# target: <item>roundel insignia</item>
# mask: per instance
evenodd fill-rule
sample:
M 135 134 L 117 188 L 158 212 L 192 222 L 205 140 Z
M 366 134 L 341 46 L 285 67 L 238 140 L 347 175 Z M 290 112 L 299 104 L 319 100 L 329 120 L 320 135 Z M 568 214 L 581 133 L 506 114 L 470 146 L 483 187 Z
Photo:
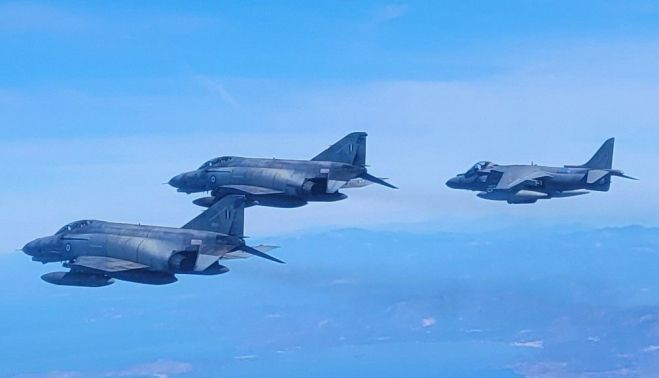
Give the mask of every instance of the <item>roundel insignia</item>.
M 67 252 L 71 252 L 72 248 L 72 247 L 70 243 L 67 243 L 65 246 L 65 251 Z
M 216 176 L 215 175 L 211 175 L 210 178 L 210 182 L 213 184 L 215 184 L 217 180 Z

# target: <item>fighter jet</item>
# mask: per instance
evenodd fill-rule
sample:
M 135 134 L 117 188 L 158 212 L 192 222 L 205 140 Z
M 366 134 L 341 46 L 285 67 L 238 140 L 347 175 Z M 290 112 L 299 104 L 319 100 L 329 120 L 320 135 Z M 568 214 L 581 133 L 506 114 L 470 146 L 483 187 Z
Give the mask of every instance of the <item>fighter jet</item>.
M 605 192 L 609 190 L 612 176 L 636 180 L 635 178 L 626 175 L 620 170 L 612 169 L 614 145 L 614 137 L 605 142 L 591 159 L 583 165 L 567 165 L 561 168 L 534 165 L 500 165 L 485 161 L 477 163 L 465 173 L 450 179 L 446 184 L 449 188 L 478 191 L 477 197 L 489 200 L 506 201 L 510 204 L 527 204 L 534 203 L 541 199 L 561 198 L 577 196 L 587 194 L 591 191 L 600 191 Z
M 228 195 L 244 195 L 247 199 L 247 206 L 257 205 L 284 208 L 291 208 L 303 206 L 310 202 L 330 202 L 344 200 L 347 196 L 339 191 L 341 189 L 362 187 L 375 183 L 391 188 L 397 188 L 381 178 L 376 177 L 368 173 L 366 167 L 366 132 L 356 132 L 348 135 L 309 161 L 254 158 L 231 156 L 218 157 L 205 163 L 195 171 L 180 174 L 169 181 L 170 185 L 185 193 L 211 192 L 211 196 L 192 201 L 199 206 L 208 207 Z
M 68 271 L 48 273 L 40 277 L 46 282 L 57 285 L 92 287 L 106 286 L 114 283 L 115 279 L 145 284 L 160 285 L 177 282 L 176 274 L 217 275 L 230 271 L 218 262 L 223 259 L 244 258 L 253 255 L 281 263 L 283 262 L 265 253 L 277 247 L 266 246 L 250 247 L 245 244 L 243 232 L 245 198 L 241 196 L 227 196 L 179 229 L 174 228 L 114 223 L 95 220 L 82 220 L 66 225 L 53 235 L 37 239 L 26 244 L 22 250 L 35 261 L 43 263 L 61 262 Z

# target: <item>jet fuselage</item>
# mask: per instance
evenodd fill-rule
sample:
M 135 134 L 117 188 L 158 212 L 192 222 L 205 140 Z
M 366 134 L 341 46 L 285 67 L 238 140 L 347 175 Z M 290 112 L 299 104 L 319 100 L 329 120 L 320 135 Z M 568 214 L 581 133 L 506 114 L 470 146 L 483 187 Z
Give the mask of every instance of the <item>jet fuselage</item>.
M 127 277 L 128 272 L 119 272 L 114 278 L 137 282 L 156 284 L 175 282 L 174 274 L 197 274 L 208 275 L 225 273 L 229 270 L 215 262 L 198 270 L 197 258 L 199 254 L 222 256 L 240 247 L 242 243 L 241 239 L 227 235 L 207 231 L 115 223 L 92 220 L 75 222 L 66 226 L 55 235 L 36 239 L 28 243 L 22 250 L 36 261 L 43 262 L 72 261 L 85 256 L 100 257 L 123 260 L 147 266 L 146 269 L 130 272 L 131 277 Z M 78 271 L 83 270 L 90 273 L 109 274 L 106 272 L 94 272 L 94 269 L 78 267 Z
M 334 162 L 273 159 L 251 158 L 229 156 L 216 159 L 193 171 L 184 173 L 171 179 L 169 184 L 177 188 L 179 192 L 190 193 L 211 192 L 214 197 L 220 197 L 231 194 L 242 194 L 266 207 L 270 202 L 277 207 L 294 207 L 301 206 L 311 201 L 324 202 L 338 201 L 348 197 L 338 191 L 345 186 L 350 186 L 351 180 L 357 180 L 367 170 L 363 167 Z
M 497 186 L 504 172 L 508 170 L 522 169 L 527 170 L 531 169 L 548 173 L 552 176 L 545 178 L 535 180 L 522 186 L 519 190 L 531 190 L 546 193 L 580 190 L 607 191 L 610 186 L 610 177 L 604 177 L 597 181 L 591 184 L 587 183 L 587 176 L 590 169 L 582 168 L 574 168 L 522 165 L 492 165 L 490 169 L 481 170 L 471 174 L 467 173 L 458 175 L 450 180 L 446 183 L 450 188 L 484 192 L 492 190 Z

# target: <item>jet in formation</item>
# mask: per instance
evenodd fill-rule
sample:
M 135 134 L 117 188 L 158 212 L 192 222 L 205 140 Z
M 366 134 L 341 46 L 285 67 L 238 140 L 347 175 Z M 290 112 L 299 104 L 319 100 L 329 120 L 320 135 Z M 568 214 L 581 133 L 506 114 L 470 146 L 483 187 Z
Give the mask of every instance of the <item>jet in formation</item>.
M 54 235 L 36 239 L 23 247 L 23 252 L 31 256 L 33 261 L 44 263 L 61 262 L 68 271 L 48 273 L 42 276 L 43 281 L 58 285 L 93 287 L 107 286 L 113 283 L 115 279 L 145 284 L 160 285 L 174 283 L 178 274 L 217 275 L 229 272 L 228 268 L 220 264 L 219 260 L 257 256 L 281 263 L 283 262 L 265 253 L 277 247 L 267 246 L 249 247 L 244 242 L 244 210 L 246 199 L 242 196 L 231 195 L 223 198 L 181 228 L 175 228 L 115 223 L 93 220 L 82 220 L 66 225 Z
M 248 206 L 256 205 L 283 208 L 291 208 L 303 206 L 310 202 L 335 202 L 348 197 L 339 191 L 343 189 L 363 187 L 375 183 L 391 188 L 397 188 L 384 180 L 368 173 L 366 163 L 366 132 L 355 132 L 348 135 L 309 161 L 225 156 L 210 160 L 196 170 L 180 174 L 170 180 L 169 184 L 184 193 L 210 192 L 211 196 L 197 199 L 194 203 L 203 207 L 209 207 L 224 197 L 231 195 L 242 195 L 246 197 Z
M 592 158 L 586 163 L 582 165 L 567 165 L 563 167 L 551 167 L 535 165 L 500 165 L 485 161 L 479 162 L 466 172 L 450 179 L 446 184 L 449 188 L 477 191 L 477 196 L 486 200 L 506 201 L 510 204 L 525 204 L 534 203 L 541 199 L 562 198 L 584 195 L 592 191 L 606 192 L 610 189 L 611 177 L 619 177 L 636 180 L 635 178 L 626 175 L 620 170 L 612 169 L 614 146 L 614 137 L 605 142 Z

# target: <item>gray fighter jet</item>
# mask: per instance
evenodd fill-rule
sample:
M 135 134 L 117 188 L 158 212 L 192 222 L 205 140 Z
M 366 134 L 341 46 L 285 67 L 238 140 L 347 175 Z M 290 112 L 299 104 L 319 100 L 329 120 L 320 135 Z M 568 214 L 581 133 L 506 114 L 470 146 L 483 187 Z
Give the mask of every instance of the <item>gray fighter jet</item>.
M 605 142 L 593 157 L 586 163 L 582 165 L 567 165 L 561 168 L 533 165 L 498 165 L 491 162 L 483 161 L 476 164 L 464 174 L 460 174 L 448 181 L 445 185 L 454 189 L 462 189 L 481 192 L 476 195 L 486 200 L 506 201 L 510 204 L 529 204 L 541 199 L 572 197 L 587 194 L 591 191 L 609 191 L 612 176 L 636 180 L 619 170 L 612 169 L 614 145 L 614 137 Z
M 58 285 L 94 287 L 106 286 L 114 283 L 114 279 L 154 285 L 170 284 L 177 281 L 176 274 L 215 275 L 226 273 L 229 269 L 219 263 L 222 259 L 243 258 L 253 255 L 281 263 L 282 261 L 264 253 L 277 247 L 264 246 L 250 247 L 244 243 L 244 210 L 245 198 L 241 196 L 227 196 L 180 229 L 163 227 L 112 223 L 95 220 L 85 220 L 74 222 L 63 227 L 55 235 L 36 239 L 23 247 L 23 252 L 31 256 L 33 261 L 44 263 L 61 262 L 70 271 L 49 273 L 42 276 L 43 281 Z
M 213 159 L 205 163 L 197 170 L 181 174 L 171 179 L 168 184 L 185 193 L 211 192 L 211 196 L 198 199 L 193 202 L 199 206 L 208 207 L 227 195 L 243 195 L 248 199 L 247 206 L 257 205 L 284 208 L 291 208 L 303 206 L 312 201 L 321 202 L 331 202 L 346 199 L 346 195 L 339 192 L 340 189 L 362 187 L 374 183 L 393 188 L 397 188 L 383 179 L 370 175 L 366 168 L 366 133 L 356 132 L 348 135 L 309 161 L 254 158 L 226 156 Z

